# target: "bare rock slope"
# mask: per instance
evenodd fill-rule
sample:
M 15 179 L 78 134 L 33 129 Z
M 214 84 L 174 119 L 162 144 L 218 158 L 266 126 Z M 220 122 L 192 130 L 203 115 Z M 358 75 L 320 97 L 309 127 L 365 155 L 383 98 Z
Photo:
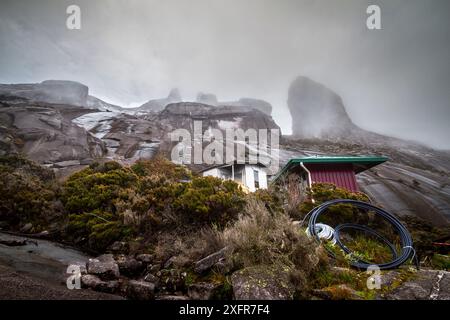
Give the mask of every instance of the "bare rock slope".
M 51 104 L 18 99 L 12 102 L 0 99 L 0 152 L 4 154 L 13 152 L 26 154 L 31 159 L 40 163 L 61 167 L 86 163 L 103 156 L 105 152 L 104 143 L 90 134 L 82 128 L 71 122 L 72 118 L 87 111 L 71 105 Z

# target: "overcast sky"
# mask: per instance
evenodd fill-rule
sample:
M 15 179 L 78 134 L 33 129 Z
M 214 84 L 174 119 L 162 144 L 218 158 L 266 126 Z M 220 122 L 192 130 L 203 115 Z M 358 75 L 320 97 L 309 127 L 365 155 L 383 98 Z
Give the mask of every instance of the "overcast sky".
M 150 99 L 166 96 L 171 88 L 178 87 L 185 99 L 193 99 L 198 91 L 215 93 L 220 100 L 233 100 L 242 97 L 263 98 L 273 104 L 273 116 L 287 135 L 291 130 L 291 119 L 286 105 L 288 85 L 297 75 L 304 75 L 324 84 L 342 96 L 348 112 L 355 123 L 364 128 L 381 133 L 423 142 L 434 147 L 450 149 L 450 0 L 390 0 L 386 1 L 344 0 L 340 1 L 284 0 L 93 0 L 86 1 L 74 0 L 0 0 L 0 83 L 40 82 L 46 79 L 62 79 L 79 81 L 89 86 L 90 93 L 107 101 L 124 106 L 137 106 Z M 369 4 L 378 4 L 381 8 L 382 30 L 367 30 L 366 25 L 366 9 Z M 82 30 L 66 29 L 66 7 L 74 3 L 81 7 Z

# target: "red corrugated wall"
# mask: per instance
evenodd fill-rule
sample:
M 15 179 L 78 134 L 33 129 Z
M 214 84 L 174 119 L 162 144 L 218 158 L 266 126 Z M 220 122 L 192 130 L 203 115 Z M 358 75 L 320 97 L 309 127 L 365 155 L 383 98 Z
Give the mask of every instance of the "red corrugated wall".
M 359 191 L 354 170 L 352 164 L 304 164 L 310 170 L 311 174 L 312 183 L 316 183 L 323 182 L 332 183 L 339 187 L 344 188 L 350 191 L 355 192 Z

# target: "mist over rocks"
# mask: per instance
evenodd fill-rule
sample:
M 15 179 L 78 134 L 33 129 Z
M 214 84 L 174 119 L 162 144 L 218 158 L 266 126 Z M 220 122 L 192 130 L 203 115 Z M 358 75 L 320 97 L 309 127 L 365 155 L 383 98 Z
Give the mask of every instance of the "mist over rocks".
M 268 102 L 260 99 L 250 98 L 241 98 L 236 101 L 218 101 L 216 94 L 199 92 L 196 99 L 196 102 L 206 104 L 213 106 L 231 106 L 256 109 L 270 116 L 271 116 L 272 112 L 272 105 Z
M 248 98 L 240 98 L 234 105 L 245 107 L 249 107 L 254 108 L 261 111 L 268 115 L 272 115 L 272 105 L 268 102 L 260 99 Z
M 352 122 L 345 109 L 341 97 L 327 87 L 304 76 L 300 76 L 291 83 L 288 93 L 288 105 L 292 118 L 292 128 L 293 136 L 300 138 L 339 138 L 348 136 L 354 130 L 359 128 Z
M 173 88 L 169 93 L 169 95 L 165 98 L 158 99 L 154 99 L 150 100 L 139 107 L 138 108 L 134 108 L 134 110 L 141 112 L 158 112 L 164 109 L 168 104 L 180 102 L 182 101 L 182 98 L 178 88 Z
M 279 129 L 279 127 L 272 118 L 272 117 L 254 108 L 246 106 L 224 105 L 215 106 L 196 102 L 182 102 L 170 104 L 158 115 L 158 120 L 162 124 L 171 129 L 182 128 L 191 129 L 193 120 L 202 120 L 202 124 L 205 129 L 212 128 L 216 128 L 221 130 L 225 130 L 229 128 L 242 129 L 246 130 L 250 128 L 257 129 Z
M 216 95 L 211 93 L 207 93 L 199 92 L 197 95 L 196 102 L 210 105 L 217 106 L 218 104 L 217 96 Z
M 10 95 L 28 99 L 32 101 L 60 104 L 67 104 L 79 106 L 87 106 L 88 90 L 87 86 L 74 81 L 58 80 L 47 80 L 40 83 L 32 84 L 0 84 L 0 95 Z
M 101 111 L 114 112 L 125 112 L 124 108 L 123 108 L 119 106 L 108 103 L 96 97 L 89 95 L 87 98 L 87 107 L 94 109 L 97 109 Z

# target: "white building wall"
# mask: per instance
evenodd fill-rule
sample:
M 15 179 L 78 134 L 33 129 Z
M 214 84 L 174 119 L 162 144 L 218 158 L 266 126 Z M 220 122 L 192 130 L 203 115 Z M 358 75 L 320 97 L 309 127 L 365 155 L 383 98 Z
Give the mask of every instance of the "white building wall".
M 255 192 L 256 190 L 255 185 L 254 174 L 254 170 L 258 171 L 259 179 L 259 188 L 262 189 L 267 189 L 267 175 L 265 170 L 261 167 L 254 165 L 246 165 L 245 168 L 245 183 L 251 192 Z
M 213 168 L 203 172 L 203 176 L 210 176 L 217 177 L 221 178 L 220 172 L 218 168 Z
M 267 178 L 267 174 L 264 168 L 254 165 L 246 165 L 243 171 L 243 179 L 242 183 L 252 192 L 256 191 L 255 185 L 254 174 L 254 170 L 258 171 L 259 179 L 259 189 L 267 189 L 268 183 Z M 220 178 L 224 178 L 219 168 L 213 168 L 203 172 L 203 176 L 212 176 Z

